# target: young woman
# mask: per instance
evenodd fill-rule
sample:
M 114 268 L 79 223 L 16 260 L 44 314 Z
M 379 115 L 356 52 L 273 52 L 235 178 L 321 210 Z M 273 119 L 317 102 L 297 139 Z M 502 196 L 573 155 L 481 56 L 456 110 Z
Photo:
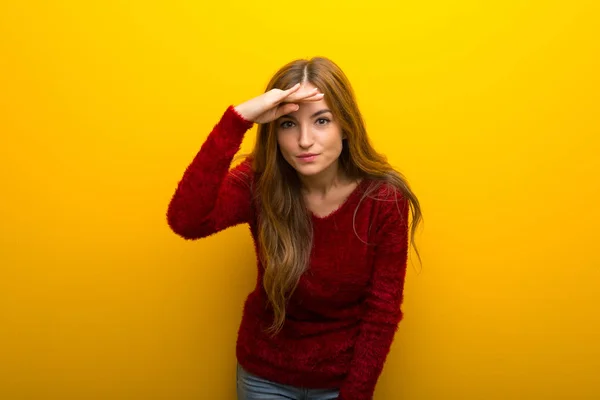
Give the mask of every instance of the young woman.
M 421 214 L 419 203 L 403 176 L 392 168 L 370 145 L 363 121 L 348 79 L 333 61 L 320 57 L 307 60 L 296 60 L 282 67 L 272 78 L 265 93 L 236 106 L 228 107 L 183 175 L 168 207 L 167 218 L 172 231 L 187 239 L 202 238 L 241 223 L 249 224 L 257 255 L 258 278 L 256 286 L 246 299 L 236 347 L 238 364 L 237 387 L 239 400 L 268 399 L 333 399 L 356 400 L 371 399 L 400 320 L 410 232 L 413 239 Z M 259 123 L 254 152 L 232 169 L 233 156 L 239 151 L 245 132 Z M 412 211 L 412 230 L 409 230 L 409 207 Z

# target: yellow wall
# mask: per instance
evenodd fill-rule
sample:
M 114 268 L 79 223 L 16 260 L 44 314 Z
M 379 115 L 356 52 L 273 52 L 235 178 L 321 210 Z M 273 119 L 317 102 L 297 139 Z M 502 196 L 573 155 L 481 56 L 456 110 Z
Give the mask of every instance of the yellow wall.
M 233 399 L 235 342 L 242 304 L 256 277 L 248 228 L 240 226 L 199 242 L 186 242 L 169 231 L 163 214 L 180 175 L 226 107 L 259 94 L 275 69 L 294 58 L 325 54 L 340 64 L 353 82 L 374 143 L 408 177 L 421 200 L 426 220 L 418 238 L 424 263 L 422 271 L 414 252 L 409 267 L 403 322 L 375 394 L 378 400 L 600 399 L 600 258 L 596 245 L 600 221 L 599 10 L 597 1 L 512 1 L 346 2 L 227 1 L 208 6 L 199 1 L 4 1 L 0 6 L 0 267 L 0 399 Z M 251 149 L 254 129 L 244 143 L 244 152 Z

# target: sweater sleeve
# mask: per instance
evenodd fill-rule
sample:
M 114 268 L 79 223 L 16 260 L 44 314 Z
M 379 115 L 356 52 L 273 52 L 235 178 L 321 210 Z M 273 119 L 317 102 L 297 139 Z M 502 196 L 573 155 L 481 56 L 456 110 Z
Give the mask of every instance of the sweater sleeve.
M 253 126 L 253 122 L 244 119 L 233 107 L 229 106 L 213 129 L 184 173 L 169 204 L 167 212 L 167 222 L 174 232 L 186 239 L 196 239 L 208 236 L 224 229 L 250 220 L 252 214 L 250 182 L 252 178 L 252 173 L 249 159 L 244 160 L 240 165 L 230 170 L 231 162 L 241 146 L 245 132 Z
M 360 332 L 355 343 L 354 354 L 349 373 L 341 387 L 338 400 L 372 400 L 378 378 L 381 373 L 399 323 L 404 316 L 401 310 L 408 252 L 408 201 L 398 193 L 398 201 L 382 200 L 378 227 L 372 277 L 365 301 L 365 309 L 361 324 Z

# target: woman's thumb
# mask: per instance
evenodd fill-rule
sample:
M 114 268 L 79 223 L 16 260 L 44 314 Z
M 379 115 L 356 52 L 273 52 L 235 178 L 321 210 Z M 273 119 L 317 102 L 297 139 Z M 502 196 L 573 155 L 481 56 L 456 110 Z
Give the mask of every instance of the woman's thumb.
M 297 111 L 299 109 L 299 105 L 294 103 L 286 103 L 280 107 L 275 118 L 275 119 L 279 118 L 284 115 Z

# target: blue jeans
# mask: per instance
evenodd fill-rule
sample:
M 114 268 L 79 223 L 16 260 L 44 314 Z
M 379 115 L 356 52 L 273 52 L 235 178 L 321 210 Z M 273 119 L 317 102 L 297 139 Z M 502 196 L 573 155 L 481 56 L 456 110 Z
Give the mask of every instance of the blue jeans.
M 302 388 L 276 383 L 259 377 L 249 373 L 238 364 L 237 367 L 237 394 L 238 400 L 336 400 L 339 394 L 339 390 L 335 389 L 312 389 Z

